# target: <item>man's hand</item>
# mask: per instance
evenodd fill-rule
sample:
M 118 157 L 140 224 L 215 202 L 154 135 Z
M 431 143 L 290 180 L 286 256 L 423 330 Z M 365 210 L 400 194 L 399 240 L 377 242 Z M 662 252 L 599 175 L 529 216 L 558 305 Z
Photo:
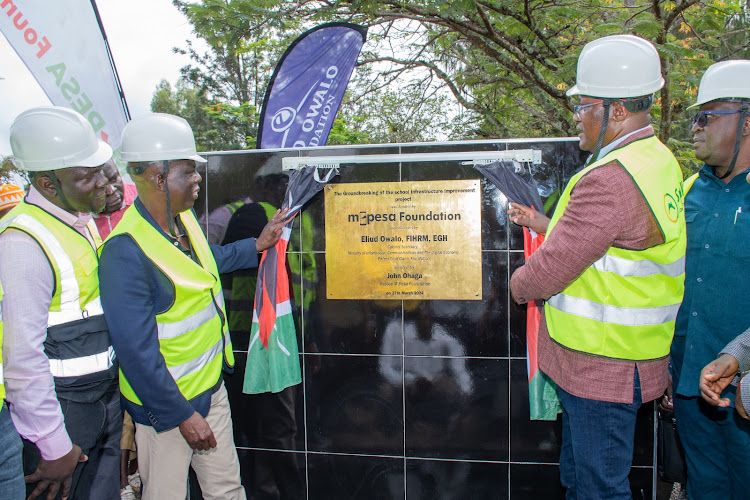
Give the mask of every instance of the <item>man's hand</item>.
M 745 419 L 750 420 L 750 417 L 745 409 L 743 404 L 741 391 L 742 381 L 738 387 L 736 393 L 735 403 L 735 407 L 740 416 Z
M 257 252 L 261 252 L 275 245 L 281 236 L 285 225 L 292 220 L 296 213 L 290 215 L 290 209 L 286 209 L 282 210 L 277 210 L 275 214 L 271 218 L 263 229 L 258 237 L 255 241 Z
M 507 212 L 510 217 L 511 222 L 521 226 L 529 227 L 530 229 L 539 234 L 546 234 L 550 220 L 545 214 L 531 208 L 515 202 L 510 203 L 510 208 Z
M 195 450 L 207 451 L 217 446 L 217 442 L 213 433 L 210 427 L 204 418 L 198 413 L 194 411 L 193 415 L 178 425 L 179 429 L 182 435 L 191 448 Z
M 71 450 L 65 455 L 55 460 L 48 461 L 42 458 L 39 463 L 35 472 L 25 477 L 25 483 L 38 483 L 28 499 L 31 500 L 41 496 L 45 491 L 49 490 L 46 496 L 47 500 L 53 500 L 60 490 L 63 499 L 68 497 L 74 470 L 78 463 L 87 461 L 88 457 L 83 454 L 79 446 L 74 444 Z
M 701 372 L 699 383 L 699 389 L 704 400 L 714 406 L 727 407 L 731 404 L 729 398 L 720 398 L 721 393 L 731 382 L 737 374 L 739 368 L 737 359 L 728 354 L 723 354 L 717 359 L 708 364 Z
M 669 412 L 674 412 L 673 401 L 673 381 L 671 375 L 668 375 L 668 384 L 664 394 L 659 403 L 659 407 L 663 410 Z

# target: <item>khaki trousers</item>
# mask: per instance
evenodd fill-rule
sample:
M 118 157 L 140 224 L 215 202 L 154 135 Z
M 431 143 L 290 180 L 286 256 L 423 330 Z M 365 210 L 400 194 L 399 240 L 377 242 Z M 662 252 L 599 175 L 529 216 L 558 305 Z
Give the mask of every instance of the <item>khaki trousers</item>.
M 226 390 L 223 384 L 212 396 L 210 409 L 206 420 L 212 430 L 217 441 L 217 447 L 207 451 L 193 451 L 177 428 L 158 433 L 149 425 L 136 424 L 135 438 L 138 452 L 139 469 L 144 490 L 142 500 L 184 499 L 187 494 L 187 482 L 189 466 L 194 468 L 205 500 L 246 500 L 246 495 L 240 479 L 240 468 L 233 437 L 231 414 Z

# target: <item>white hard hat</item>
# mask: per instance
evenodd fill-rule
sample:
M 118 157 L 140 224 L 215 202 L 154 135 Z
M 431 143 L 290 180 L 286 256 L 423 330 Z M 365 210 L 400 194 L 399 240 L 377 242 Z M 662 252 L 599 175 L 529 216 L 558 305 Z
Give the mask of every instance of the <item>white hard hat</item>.
M 660 58 L 655 48 L 648 40 L 632 35 L 614 35 L 595 40 L 585 45 L 578 59 L 576 84 L 567 92 L 567 96 L 580 95 L 602 98 L 628 98 L 649 95 L 660 89 L 665 84 L 661 73 Z
M 123 129 L 121 145 L 121 160 L 127 162 L 143 162 L 169 160 L 182 160 L 189 159 L 201 163 L 206 163 L 205 159 L 197 154 L 195 142 L 192 130 L 188 122 L 181 117 L 162 113 L 154 113 L 131 120 Z
M 714 100 L 723 100 L 735 98 L 750 99 L 750 60 L 728 60 L 711 65 L 702 76 L 698 92 L 697 102 L 686 109 L 692 109 Z
M 28 109 L 17 116 L 10 128 L 10 142 L 13 155 L 13 162 L 18 168 L 29 171 L 42 171 L 55 170 L 73 167 L 98 167 L 112 157 L 112 150 L 110 146 L 97 138 L 91 125 L 86 118 L 71 109 L 57 106 L 46 106 Z

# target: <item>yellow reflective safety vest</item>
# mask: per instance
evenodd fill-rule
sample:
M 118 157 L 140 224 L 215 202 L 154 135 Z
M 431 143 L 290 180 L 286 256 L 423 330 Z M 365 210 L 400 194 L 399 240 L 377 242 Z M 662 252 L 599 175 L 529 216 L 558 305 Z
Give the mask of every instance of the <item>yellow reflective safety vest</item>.
M 116 365 L 99 297 L 98 256 L 91 242 L 79 232 L 39 207 L 23 201 L 0 221 L 0 233 L 10 228 L 25 232 L 37 242 L 49 260 L 54 276 L 54 291 L 48 313 L 47 336 L 43 346 L 50 363 L 50 371 L 54 378 L 57 397 L 80 402 L 92 402 L 101 398 L 116 376 Z M 102 245 L 95 224 L 92 219 L 87 226 L 95 246 Z
M 244 199 L 243 199 L 224 205 L 227 207 L 231 214 L 234 214 L 238 209 L 242 207 L 245 203 Z
M 2 310 L 2 306 L 3 292 L 2 286 L 0 283 L 0 400 L 5 399 L 4 376 L 2 360 L 2 352 L 3 330 Z M 1 400 L 0 402 L 0 411 L 1 411 L 3 404 Z
M 171 280 L 175 289 L 175 299 L 171 307 L 155 317 L 161 353 L 164 358 L 166 366 L 183 396 L 189 400 L 213 388 L 221 376 L 224 361 L 231 367 L 234 363 L 231 341 L 226 323 L 226 314 L 217 265 L 206 239 L 192 210 L 179 214 L 200 264 L 196 262 L 177 248 L 153 226 L 141 216 L 137 209 L 131 207 L 106 240 L 121 234 L 129 235 L 154 264 Z M 143 405 L 120 369 L 120 389 L 123 396 L 133 403 Z
M 553 233 L 555 225 L 564 214 L 572 191 L 579 180 L 596 168 L 616 161 L 622 165 L 632 177 L 648 204 L 664 237 L 665 243 L 643 250 L 631 250 L 612 247 L 562 292 L 551 297 L 545 304 L 545 316 L 550 337 L 559 344 L 572 350 L 608 358 L 639 361 L 663 358 L 669 354 L 675 320 L 683 297 L 686 242 L 683 183 L 679 166 L 671 152 L 656 137 L 651 136 L 615 150 L 575 175 L 566 186 L 546 233 Z

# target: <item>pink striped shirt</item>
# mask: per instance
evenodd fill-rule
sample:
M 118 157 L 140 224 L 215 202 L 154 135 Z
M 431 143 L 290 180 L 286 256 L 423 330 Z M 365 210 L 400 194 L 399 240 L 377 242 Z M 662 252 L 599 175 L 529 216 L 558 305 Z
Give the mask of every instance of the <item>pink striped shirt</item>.
M 7 400 L 13 422 L 20 435 L 37 445 L 44 460 L 54 460 L 63 456 L 71 450 L 72 444 L 64 425 L 63 415 L 57 398 L 48 360 L 43 347 L 47 332 L 48 313 L 54 288 L 53 272 L 45 254 L 37 242 L 29 235 L 21 231 L 10 229 L 0 234 L 0 281 L 3 285 L 4 293 L 2 305 L 3 329 L 3 362 Z M 93 240 L 86 226 L 91 214 L 74 215 L 51 203 L 32 187 L 25 201 L 41 208 L 87 237 L 94 247 Z

